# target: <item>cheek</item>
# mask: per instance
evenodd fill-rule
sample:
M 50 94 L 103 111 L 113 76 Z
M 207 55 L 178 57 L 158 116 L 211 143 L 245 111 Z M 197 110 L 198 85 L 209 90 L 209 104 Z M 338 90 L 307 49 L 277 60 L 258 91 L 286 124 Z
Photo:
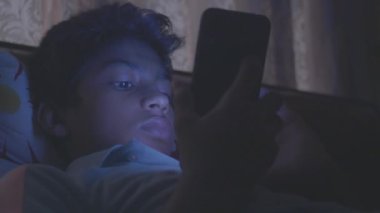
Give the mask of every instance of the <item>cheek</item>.
M 138 108 L 136 104 L 131 100 L 120 101 L 120 99 L 110 98 L 111 97 L 106 98 L 102 97 L 103 98 L 89 99 L 84 100 L 80 111 L 80 115 L 75 116 L 75 122 L 79 129 L 81 128 L 87 132 L 88 136 L 93 140 L 103 140 L 112 141 L 117 139 L 120 140 L 122 136 L 124 137 L 128 136 L 132 132 L 139 120 L 140 113 L 138 113 Z
M 95 112 L 86 114 L 84 119 L 87 119 L 87 122 L 78 122 L 78 125 L 82 125 L 82 130 L 76 139 L 78 141 L 85 144 L 90 143 L 93 149 L 98 150 L 104 149 L 109 147 L 115 144 L 125 144 L 129 142 L 132 138 L 135 133 L 136 125 L 138 122 L 138 118 L 129 113 L 121 112 L 120 113 L 114 108 L 114 110 L 110 111 L 105 108 L 101 108 Z
M 171 108 L 168 114 L 168 117 L 174 127 L 174 123 L 175 115 L 174 110 Z
M 174 140 L 172 141 L 176 140 L 176 136 L 175 127 L 174 119 L 175 117 L 174 110 L 171 108 L 170 112 L 168 113 L 168 117 L 171 122 L 172 127 L 171 130 L 171 140 Z
M 135 124 L 139 119 L 140 113 L 138 113 L 138 109 L 135 105 L 130 102 L 126 104 L 114 102 L 108 101 L 110 102 L 103 102 L 97 106 L 91 114 L 95 120 L 93 122 L 98 124 L 106 129 L 118 129 L 123 128 L 126 130 Z

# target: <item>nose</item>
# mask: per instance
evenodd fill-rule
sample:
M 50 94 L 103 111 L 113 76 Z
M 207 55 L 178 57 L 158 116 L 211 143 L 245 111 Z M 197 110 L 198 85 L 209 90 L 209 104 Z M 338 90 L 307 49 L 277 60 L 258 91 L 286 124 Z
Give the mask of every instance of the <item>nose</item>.
M 156 93 L 151 95 L 143 99 L 143 103 L 142 104 L 145 109 L 151 111 L 153 114 L 158 115 L 163 115 L 167 114 L 170 106 L 168 94 L 167 96 L 166 94 L 159 92 Z

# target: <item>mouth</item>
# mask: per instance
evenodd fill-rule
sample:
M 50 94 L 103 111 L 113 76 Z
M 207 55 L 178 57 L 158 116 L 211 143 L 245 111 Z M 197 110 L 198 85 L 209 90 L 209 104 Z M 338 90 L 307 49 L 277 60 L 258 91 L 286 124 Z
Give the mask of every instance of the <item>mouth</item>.
M 157 138 L 164 140 L 169 140 L 172 134 L 171 134 L 173 130 L 173 126 L 172 125 L 167 118 L 158 116 L 157 116 L 150 118 L 141 124 L 140 128 L 145 132 L 152 136 L 152 137 Z

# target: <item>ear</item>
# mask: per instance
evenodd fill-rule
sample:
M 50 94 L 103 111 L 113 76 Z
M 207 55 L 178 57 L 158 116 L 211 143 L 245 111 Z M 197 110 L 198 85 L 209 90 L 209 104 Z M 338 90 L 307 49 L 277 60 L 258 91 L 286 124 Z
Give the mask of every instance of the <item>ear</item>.
M 41 128 L 41 129 L 50 134 L 56 137 L 60 137 L 61 138 L 66 136 L 67 134 L 66 128 L 63 121 L 62 117 L 59 112 L 59 111 L 46 104 L 41 104 L 39 107 L 37 117 L 37 122 Z

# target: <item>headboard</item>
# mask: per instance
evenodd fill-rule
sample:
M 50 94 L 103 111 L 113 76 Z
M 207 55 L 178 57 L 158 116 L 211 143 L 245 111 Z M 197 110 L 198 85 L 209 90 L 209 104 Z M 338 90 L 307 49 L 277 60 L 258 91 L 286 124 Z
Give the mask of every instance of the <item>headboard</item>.
M 373 162 L 374 158 L 378 159 L 380 147 L 380 137 L 378 132 L 380 132 L 380 115 L 379 108 L 375 104 L 360 100 L 306 92 L 287 88 L 268 85 L 263 85 L 263 87 L 275 93 L 279 94 L 290 108 L 298 112 L 310 126 L 312 126 L 325 143 L 326 146 L 343 165 L 348 167 L 354 166 L 362 169 L 361 162 Z M 10 52 L 20 59 L 24 64 L 28 64 L 28 60 L 31 53 L 35 47 L 5 42 L 0 42 L 0 50 L 5 50 Z M 189 86 L 191 79 L 191 73 L 178 71 L 175 71 L 173 77 L 177 82 L 183 82 L 175 85 L 179 86 Z
M 362 160 L 373 157 L 374 151 L 380 147 L 380 142 L 374 141 L 380 138 L 378 134 L 380 118 L 380 113 L 377 105 L 361 100 L 352 99 L 301 91 L 287 88 L 268 85 L 263 85 L 263 87 L 271 91 L 280 95 L 289 106 L 291 108 L 301 114 L 304 119 L 317 131 L 324 140 L 331 151 L 335 153 L 337 158 L 348 158 L 344 160 L 353 161 L 358 154 L 363 151 L 360 155 L 364 155 Z M 5 50 L 10 52 L 20 59 L 24 64 L 28 64 L 28 60 L 31 53 L 35 47 L 25 45 L 8 43 L 0 41 L 0 50 Z M 179 71 L 175 71 L 173 77 L 177 81 L 182 82 L 181 86 L 188 86 L 191 80 L 191 73 Z
M 26 45 L 18 44 L 11 43 L 7 42 L 0 41 L 0 50 L 7 51 L 13 54 L 24 63 L 27 64 L 31 53 L 32 53 L 35 48 L 36 47 Z
M 361 193 L 366 194 L 377 193 L 380 188 L 378 171 L 380 160 L 380 113 L 377 105 L 365 101 L 319 94 L 292 89 L 268 85 L 262 87 L 281 96 L 288 107 L 299 114 L 304 120 L 317 134 L 326 148 L 337 161 L 341 167 L 350 172 L 353 178 L 361 183 Z M 0 42 L 0 50 L 4 50 L 13 54 L 27 66 L 29 57 L 35 48 L 30 46 Z M 175 70 L 173 77 L 177 82 L 183 82 L 175 86 L 189 86 L 192 74 Z M 376 202 L 377 196 L 366 196 L 365 206 Z

